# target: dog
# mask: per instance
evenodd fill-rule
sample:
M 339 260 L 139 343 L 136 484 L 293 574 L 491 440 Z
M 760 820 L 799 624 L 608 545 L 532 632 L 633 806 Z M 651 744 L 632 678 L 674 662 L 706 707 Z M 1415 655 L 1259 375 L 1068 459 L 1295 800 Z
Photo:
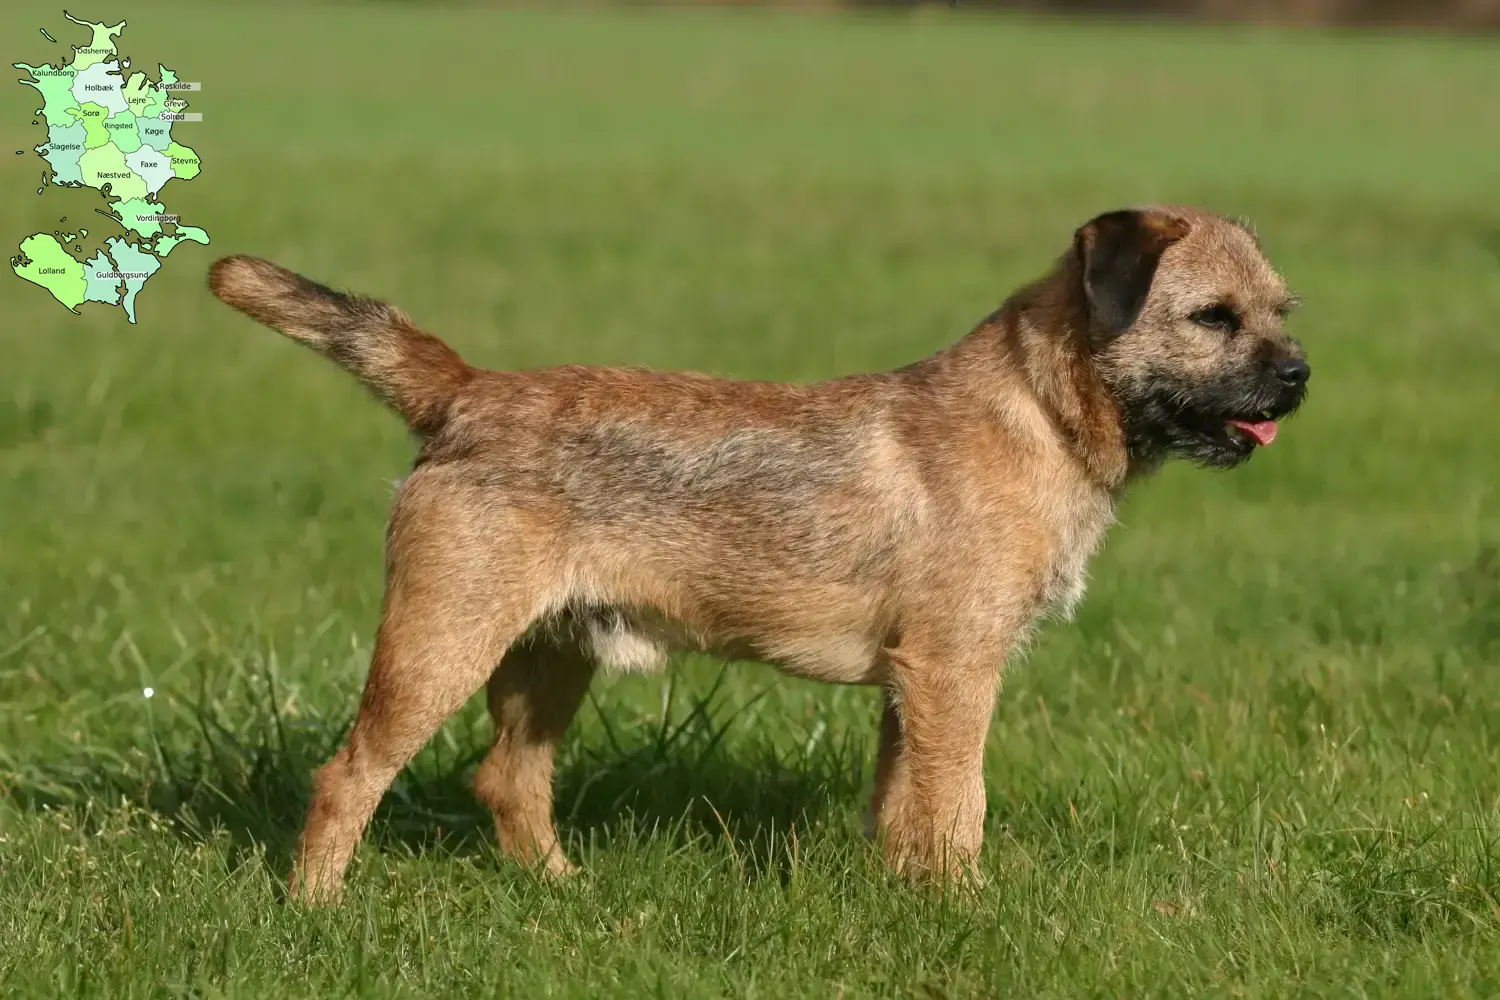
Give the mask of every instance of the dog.
M 1303 401 L 1311 370 L 1282 322 L 1297 303 L 1246 224 L 1190 207 L 1151 207 L 1103 213 L 1082 226 L 1047 276 L 1021 289 L 955 345 L 898 370 L 807 384 L 741 381 L 640 369 L 569 366 L 521 372 L 478 371 L 389 304 L 337 292 L 258 258 L 229 256 L 211 266 L 210 289 L 222 301 L 335 360 L 399 413 L 421 443 L 414 467 L 395 496 L 386 534 L 386 590 L 367 682 L 348 740 L 319 771 L 289 883 L 294 899 L 333 900 L 370 816 L 397 772 L 474 692 L 486 686 L 495 740 L 474 778 L 504 853 L 553 874 L 571 870 L 552 822 L 552 757 L 596 670 L 655 671 L 674 649 L 768 662 L 797 677 L 883 687 L 878 756 L 866 827 L 895 871 L 942 885 L 973 870 L 984 824 L 983 748 L 1004 662 L 1042 616 L 1067 616 L 1084 592 L 1086 569 L 1126 488 L 1176 455 L 1221 470 L 1243 464 Z

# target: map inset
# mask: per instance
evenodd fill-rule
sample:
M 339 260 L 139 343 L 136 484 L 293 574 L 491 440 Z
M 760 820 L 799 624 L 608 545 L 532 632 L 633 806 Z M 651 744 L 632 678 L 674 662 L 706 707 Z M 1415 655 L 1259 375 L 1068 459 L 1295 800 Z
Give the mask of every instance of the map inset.
M 196 152 L 172 138 L 174 123 L 201 120 L 201 115 L 184 111 L 188 102 L 179 94 L 200 90 L 200 84 L 180 82 L 174 72 L 160 65 L 155 79 L 145 72 L 129 73 L 130 61 L 119 56 L 116 45 L 125 21 L 112 26 L 80 20 L 65 11 L 63 16 L 93 32 L 87 46 L 72 46 L 73 57 L 56 65 L 12 64 L 31 75 L 18 81 L 39 91 L 43 102 L 34 124 L 46 123 L 48 140 L 34 148 L 47 164 L 39 196 L 50 186 L 98 189 L 106 205 L 97 211 L 123 228 L 123 235 L 111 237 L 85 261 L 76 240 L 89 234 L 86 228 L 75 232 L 37 233 L 24 239 L 11 263 L 16 274 L 44 288 L 72 312 L 87 301 L 122 307 L 131 324 L 136 322 L 135 301 L 140 290 L 175 246 L 189 240 L 207 245 L 209 236 L 202 228 L 182 225 L 159 198 L 162 188 L 174 179 L 189 180 L 197 176 L 201 165 Z

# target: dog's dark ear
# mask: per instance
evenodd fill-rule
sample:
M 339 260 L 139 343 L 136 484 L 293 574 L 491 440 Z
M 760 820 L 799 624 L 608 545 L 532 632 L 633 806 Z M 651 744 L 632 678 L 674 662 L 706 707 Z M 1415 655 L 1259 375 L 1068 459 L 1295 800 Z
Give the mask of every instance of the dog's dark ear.
M 1123 333 L 1135 322 L 1145 301 L 1162 254 L 1169 246 L 1187 234 L 1189 228 L 1186 222 L 1162 212 L 1150 210 L 1121 210 L 1100 215 L 1081 227 L 1075 235 L 1074 249 L 1081 266 L 1082 290 L 1088 305 L 1092 337 L 1108 339 Z

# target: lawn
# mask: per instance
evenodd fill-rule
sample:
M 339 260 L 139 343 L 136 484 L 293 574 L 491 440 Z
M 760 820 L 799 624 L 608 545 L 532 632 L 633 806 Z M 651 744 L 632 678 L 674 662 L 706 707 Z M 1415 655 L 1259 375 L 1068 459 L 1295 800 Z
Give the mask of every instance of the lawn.
M 665 996 L 1494 995 L 1500 985 L 1500 463 L 1495 441 L 1500 360 L 1500 42 L 1037 22 L 946 13 L 875 18 L 732 12 L 508 13 L 400 4 L 323 8 L 132 4 L 83 14 L 128 17 L 122 50 L 204 84 L 180 137 L 203 157 L 203 173 L 162 193 L 213 245 L 180 247 L 137 299 L 138 325 L 99 305 L 70 316 L 40 288 L 0 274 L 0 993 L 19 996 Z M 1073 228 L 1095 212 L 1152 199 L 1194 202 L 1248 217 L 1306 305 L 1293 322 L 1315 366 L 1310 401 L 1270 449 L 1233 474 L 1173 467 L 1128 498 L 1076 621 L 1050 624 L 1007 674 L 988 748 L 987 886 L 976 898 L 927 897 L 884 875 L 858 834 L 874 753 L 877 693 L 789 681 L 760 666 L 681 658 L 662 676 L 600 678 L 559 759 L 558 821 L 582 874 L 550 884 L 498 858 L 466 781 L 488 737 L 477 698 L 421 754 L 384 800 L 338 909 L 289 907 L 280 891 L 309 782 L 353 715 L 380 595 L 381 520 L 413 450 L 401 426 L 338 370 L 222 307 L 203 289 L 204 268 L 218 253 L 255 252 L 332 283 L 391 298 L 486 367 L 631 362 L 752 377 L 810 379 L 903 364 L 952 341 L 1066 247 Z M 1 168 L 0 232 L 9 245 L 98 204 L 93 191 L 38 197 L 32 91 L 0 86 Z M 37 27 L 77 43 L 56 9 L 0 12 L 6 62 L 58 58 Z

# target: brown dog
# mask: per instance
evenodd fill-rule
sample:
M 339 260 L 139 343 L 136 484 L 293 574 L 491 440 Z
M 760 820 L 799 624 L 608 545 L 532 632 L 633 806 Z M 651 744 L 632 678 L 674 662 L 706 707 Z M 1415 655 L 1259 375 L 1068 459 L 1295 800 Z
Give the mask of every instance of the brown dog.
M 891 865 L 912 875 L 952 875 L 973 860 L 981 844 L 985 803 L 982 752 L 1003 661 L 1043 613 L 1067 613 L 1083 593 L 1086 569 L 1126 484 L 1175 453 L 1216 468 L 1239 465 L 1303 399 L 1309 369 L 1281 323 L 1294 301 L 1245 226 L 1195 209 L 1157 208 L 1106 213 L 1083 226 L 1050 275 L 1021 290 L 957 345 L 902 369 L 805 385 L 736 382 L 697 375 L 580 367 L 511 373 L 476 370 L 389 305 L 336 292 L 261 260 L 231 256 L 212 266 L 210 288 L 221 300 L 333 358 L 396 408 L 422 442 L 389 518 L 385 601 L 367 684 L 349 740 L 319 773 L 292 878 L 293 895 L 312 900 L 335 896 L 367 821 L 392 779 L 449 715 L 486 683 L 496 737 L 475 779 L 505 852 L 555 873 L 568 870 L 552 820 L 552 757 L 596 669 L 653 670 L 676 648 L 766 661 L 805 678 L 883 686 L 886 695 L 869 823 Z

